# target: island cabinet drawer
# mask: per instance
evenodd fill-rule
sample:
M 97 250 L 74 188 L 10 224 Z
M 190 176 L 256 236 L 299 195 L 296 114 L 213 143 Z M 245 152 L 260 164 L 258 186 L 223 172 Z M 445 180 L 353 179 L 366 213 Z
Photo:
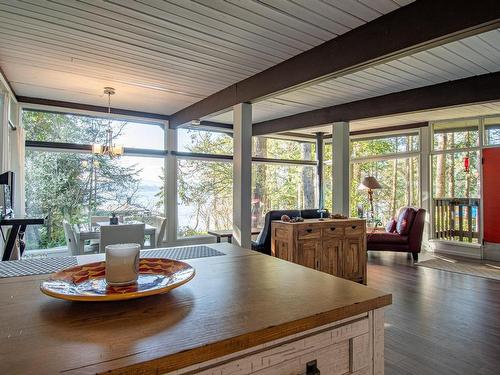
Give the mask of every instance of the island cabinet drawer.
M 321 236 L 321 229 L 317 227 L 309 226 L 300 226 L 297 230 L 297 238 L 300 239 L 311 239 L 320 238 Z
M 322 375 L 339 375 L 354 374 L 358 375 L 371 373 L 371 367 L 370 326 L 368 317 L 332 329 L 302 337 L 296 335 L 288 340 L 283 340 L 275 345 L 271 343 L 263 345 L 261 350 L 243 354 L 239 356 L 235 353 L 236 359 L 227 361 L 223 364 L 208 368 L 202 364 L 198 369 L 187 368 L 171 374 L 231 375 L 245 375 L 249 374 L 262 375 L 294 375 L 305 374 L 306 363 L 315 360 Z

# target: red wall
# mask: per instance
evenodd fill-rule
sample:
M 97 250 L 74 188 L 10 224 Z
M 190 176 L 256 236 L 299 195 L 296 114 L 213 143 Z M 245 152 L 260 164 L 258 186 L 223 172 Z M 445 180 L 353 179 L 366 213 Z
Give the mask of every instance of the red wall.
M 500 147 L 483 149 L 483 196 L 484 218 L 484 242 L 500 243 Z

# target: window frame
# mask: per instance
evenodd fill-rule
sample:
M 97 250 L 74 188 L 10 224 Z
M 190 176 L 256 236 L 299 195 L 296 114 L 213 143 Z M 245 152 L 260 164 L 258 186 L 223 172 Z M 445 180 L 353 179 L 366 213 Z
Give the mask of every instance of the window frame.
M 175 137 L 175 142 L 167 152 L 173 159 L 178 166 L 178 160 L 194 160 L 212 162 L 223 162 L 232 163 L 233 159 L 233 155 L 187 152 L 178 150 L 178 129 L 170 129 L 171 137 Z M 175 171 L 175 201 L 171 202 L 175 210 L 175 231 L 172 229 L 174 237 L 176 243 L 195 242 L 204 241 L 214 237 L 210 235 L 199 235 L 187 237 L 180 237 L 178 234 L 178 193 L 177 189 L 178 183 L 177 168 Z M 312 166 L 317 167 L 319 161 L 315 160 L 280 159 L 274 158 L 264 158 L 252 156 L 252 165 L 255 163 L 287 165 L 306 166 Z M 217 132 L 219 133 L 232 134 L 232 130 L 226 129 L 214 128 L 201 125 L 199 127 L 190 125 L 180 128 L 188 128 L 196 130 Z M 308 140 L 298 140 L 291 137 L 290 140 L 315 144 L 315 142 Z M 289 140 L 284 137 L 275 137 L 269 136 L 268 138 L 283 140 Z
M 31 111 L 69 115 L 82 116 L 107 120 L 108 119 L 143 124 L 146 126 L 158 126 L 162 129 L 164 138 L 163 149 L 149 149 L 129 147 L 124 147 L 124 151 L 123 156 L 162 158 L 164 161 L 164 170 L 167 171 L 167 158 L 168 152 L 166 148 L 168 141 L 168 121 L 163 120 L 124 115 L 116 114 L 111 114 L 96 112 L 70 109 L 40 105 L 23 104 L 21 103 L 19 107 L 20 120 L 22 123 L 22 115 L 23 111 Z M 92 144 L 78 144 L 65 142 L 37 141 L 25 140 L 24 144 L 25 150 L 30 150 L 44 152 L 58 152 L 88 154 L 92 154 Z M 164 195 L 162 215 L 169 220 L 169 210 L 168 194 Z M 167 192 L 167 180 L 165 177 L 163 188 Z M 173 237 L 167 237 L 168 242 Z M 25 185 L 20 188 L 25 190 Z
M 349 155 L 349 177 L 351 181 L 353 177 L 353 165 L 357 164 L 382 161 L 386 160 L 403 159 L 409 159 L 416 158 L 418 167 L 420 186 L 422 179 L 422 158 L 424 157 L 422 154 L 422 145 L 425 141 L 423 138 L 424 134 L 421 128 L 414 128 L 416 129 L 404 130 L 399 130 L 384 132 L 383 131 L 371 134 L 369 136 L 365 135 L 355 135 L 349 137 L 349 146 L 350 150 Z M 352 142 L 359 140 L 371 140 L 388 138 L 393 137 L 400 137 L 409 136 L 414 134 L 418 139 L 418 150 L 405 152 L 394 152 L 383 154 L 359 157 L 352 157 Z M 423 201 L 422 192 L 420 192 L 418 198 L 419 204 L 421 207 Z M 351 201 L 351 192 L 349 192 L 349 201 Z

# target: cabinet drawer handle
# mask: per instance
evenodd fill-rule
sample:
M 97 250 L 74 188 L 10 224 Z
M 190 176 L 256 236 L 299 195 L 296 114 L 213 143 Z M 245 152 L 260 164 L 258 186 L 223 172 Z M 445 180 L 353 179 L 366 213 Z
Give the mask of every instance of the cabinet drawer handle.
M 350 227 L 353 229 L 356 229 L 357 227 L 358 226 L 354 225 Z
M 333 231 L 337 229 L 334 227 L 329 228 L 332 230 L 330 231 Z
M 311 233 L 312 231 L 312 229 L 306 229 L 306 232 Z

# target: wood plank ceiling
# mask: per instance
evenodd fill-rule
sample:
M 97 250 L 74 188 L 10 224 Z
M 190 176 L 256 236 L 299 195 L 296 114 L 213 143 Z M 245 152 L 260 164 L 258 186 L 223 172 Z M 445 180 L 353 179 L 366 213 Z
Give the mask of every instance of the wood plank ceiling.
M 311 86 L 297 90 L 253 104 L 253 122 L 258 122 L 290 115 L 315 109 L 391 93 L 435 84 L 488 73 L 500 71 L 500 29 L 466 38 L 405 57 Z M 211 121 L 232 123 L 232 117 L 231 111 L 210 118 Z
M 0 0 L 0 64 L 18 95 L 99 105 L 106 104 L 101 91 L 104 86 L 117 87 L 117 94 L 113 99 L 113 106 L 141 111 L 169 114 L 185 107 L 217 91 L 411 2 L 407 0 L 170 0 L 51 0 Z M 337 93 L 338 88 L 327 83 L 311 92 L 309 101 L 301 102 L 292 93 L 255 106 L 263 119 L 275 112 L 281 116 L 285 110 L 297 111 L 344 99 L 333 96 L 328 100 L 330 93 Z M 375 84 L 362 82 L 368 78 L 360 77 L 365 95 L 383 90 Z M 356 91 L 351 95 L 364 95 Z
M 459 106 L 460 107 L 445 108 L 398 115 L 352 121 L 350 127 L 352 131 L 380 128 L 415 123 L 472 117 L 481 116 L 496 115 L 500 114 L 500 102 L 487 103 Z M 331 133 L 331 126 L 321 126 L 323 127 L 311 128 L 295 131 L 299 133 L 310 134 L 320 131 L 327 133 Z

